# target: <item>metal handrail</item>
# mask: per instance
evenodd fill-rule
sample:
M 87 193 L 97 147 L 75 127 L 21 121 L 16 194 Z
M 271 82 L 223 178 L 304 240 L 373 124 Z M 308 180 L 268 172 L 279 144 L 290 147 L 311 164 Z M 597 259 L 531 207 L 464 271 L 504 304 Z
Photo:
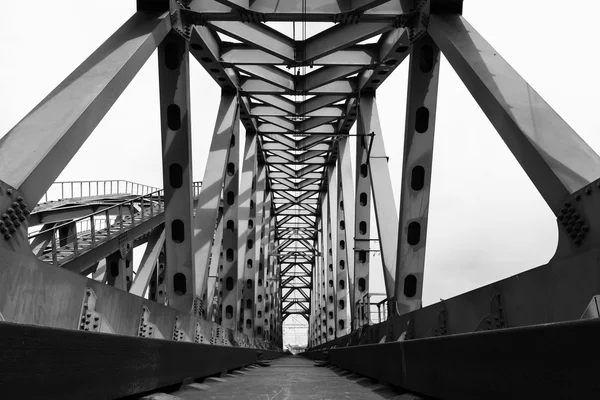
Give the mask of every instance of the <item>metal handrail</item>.
M 72 181 L 54 182 L 38 203 L 44 203 L 50 201 L 75 198 L 123 194 L 144 195 L 159 190 L 159 188 L 124 180 L 98 180 L 94 181 Z M 51 197 L 51 192 L 58 193 Z
M 66 222 L 42 231 L 35 232 L 28 237 L 30 241 L 36 237 L 51 233 L 52 251 L 52 263 L 57 265 L 57 251 L 59 247 L 65 247 L 72 243 L 73 247 L 74 256 L 78 256 L 79 248 L 78 238 L 84 234 L 91 233 L 91 244 L 89 248 L 93 248 L 99 242 L 96 238 L 96 234 L 106 229 L 106 236 L 102 241 L 108 240 L 111 236 L 111 229 L 117 222 L 119 225 L 119 233 L 123 232 L 125 223 L 132 225 L 137 221 L 141 222 L 147 217 L 152 217 L 158 214 L 164 210 L 164 190 L 160 189 L 153 192 L 132 198 L 74 220 Z M 69 226 L 74 226 L 74 233 L 65 237 L 57 239 L 56 234 L 60 229 Z M 193 197 L 196 198 L 200 193 L 202 182 L 193 182 Z M 118 207 L 118 213 L 111 219 L 111 212 L 111 211 Z M 144 206 L 146 200 L 150 205 L 148 213 L 145 211 Z M 99 228 L 95 225 L 100 221 L 104 222 L 104 228 Z M 133 206 L 138 203 L 141 205 L 139 213 Z M 61 241 L 65 241 L 66 244 L 59 246 Z M 129 213 L 124 212 L 125 206 L 129 211 Z M 125 218 L 130 218 L 130 221 L 125 222 Z M 89 227 L 89 229 L 83 230 L 84 226 Z M 101 219 L 95 217 L 102 215 Z M 157 210 L 154 209 L 156 204 Z
M 28 238 L 30 239 L 34 238 L 34 237 L 50 231 L 59 229 L 65 226 L 71 225 L 81 221 L 86 220 L 95 215 L 104 214 L 111 210 L 115 208 L 120 207 L 128 203 L 132 204 L 140 199 L 148 197 L 152 198 L 156 195 L 160 199 L 162 200 L 162 196 L 158 196 L 158 194 L 163 192 L 163 188 L 154 192 L 133 198 L 125 201 L 103 209 L 79 218 L 64 223 L 48 229 L 34 233 Z
M 387 308 L 383 306 L 383 314 L 382 316 L 381 306 L 385 304 L 389 301 L 386 294 L 382 293 L 367 293 L 355 302 L 355 309 L 356 315 L 362 318 L 356 318 L 360 321 L 364 320 L 366 317 L 370 324 L 373 320 L 371 314 L 375 312 L 370 310 L 372 306 L 377 307 L 377 311 L 378 321 L 376 322 L 381 322 L 387 318 Z M 383 296 L 384 299 L 376 303 L 370 301 L 372 296 Z
M 34 238 L 51 232 L 52 258 L 52 264 L 57 265 L 57 252 L 61 239 L 67 243 L 63 247 L 72 243 L 74 256 L 77 256 L 79 252 L 79 247 L 78 239 L 81 234 L 91 232 L 91 249 L 100 241 L 96 240 L 96 232 L 95 223 L 97 219 L 95 217 L 102 214 L 106 222 L 106 227 L 97 231 L 106 229 L 106 236 L 102 242 L 111 238 L 111 228 L 115 223 L 119 223 L 119 233 L 124 230 L 124 219 L 128 216 L 124 212 L 125 206 L 129 211 L 130 225 L 134 225 L 137 219 L 140 223 L 147 217 L 153 218 L 155 214 L 159 214 L 164 207 L 164 202 L 163 189 L 157 191 L 133 198 L 106 208 L 85 216 L 30 235 L 29 240 L 35 239 Z M 57 239 L 56 234 L 60 229 L 69 226 L 73 226 L 75 233 L 66 237 Z M 78 232 L 77 226 L 84 221 L 89 221 L 90 225 L 90 230 L 83 232 Z M 145 213 L 144 204 L 145 200 L 150 204 L 149 211 Z M 137 202 L 141 204 L 140 212 L 136 214 L 136 210 L 134 206 Z M 111 220 L 111 210 L 118 209 L 116 217 Z M 157 204 L 157 210 L 154 209 Z

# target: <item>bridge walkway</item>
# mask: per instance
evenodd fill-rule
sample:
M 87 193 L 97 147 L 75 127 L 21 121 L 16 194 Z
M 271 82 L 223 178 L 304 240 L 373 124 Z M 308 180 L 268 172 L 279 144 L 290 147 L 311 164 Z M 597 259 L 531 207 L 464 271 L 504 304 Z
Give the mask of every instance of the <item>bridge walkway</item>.
M 218 377 L 208 378 L 202 382 L 184 386 L 179 390 L 163 398 L 190 400 L 202 399 L 261 400 L 283 400 L 332 399 L 379 400 L 383 399 L 410 400 L 420 398 L 409 394 L 404 394 L 389 386 L 380 384 L 373 380 L 333 366 L 323 367 L 316 367 L 314 361 L 300 356 L 288 356 L 273 360 L 269 367 L 251 366 Z M 159 394 L 146 397 L 160 399 Z

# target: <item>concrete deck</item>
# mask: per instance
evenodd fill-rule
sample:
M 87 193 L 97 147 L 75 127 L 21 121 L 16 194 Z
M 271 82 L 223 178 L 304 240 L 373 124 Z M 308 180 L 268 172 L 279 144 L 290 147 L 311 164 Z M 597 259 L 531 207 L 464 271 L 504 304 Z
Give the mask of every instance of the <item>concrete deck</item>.
M 336 399 L 376 400 L 387 399 L 406 400 L 418 398 L 411 395 L 400 393 L 387 386 L 378 384 L 369 379 L 335 367 L 315 367 L 313 361 L 299 356 L 288 356 L 273 361 L 269 367 L 252 366 L 217 378 L 207 378 L 203 382 L 184 386 L 177 392 L 170 395 L 185 400 L 208 399 L 248 399 L 275 400 Z

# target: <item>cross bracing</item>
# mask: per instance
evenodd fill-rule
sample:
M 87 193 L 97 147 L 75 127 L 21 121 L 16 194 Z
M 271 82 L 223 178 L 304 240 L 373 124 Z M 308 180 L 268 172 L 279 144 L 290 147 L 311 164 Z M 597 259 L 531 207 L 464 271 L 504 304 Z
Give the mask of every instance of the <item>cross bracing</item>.
M 508 395 L 536 392 L 571 394 L 593 383 L 589 368 L 572 373 L 573 353 L 594 359 L 593 344 L 598 328 L 597 199 L 600 158 L 461 15 L 463 2 L 454 0 L 184 1 L 138 0 L 138 11 L 0 141 L 0 262 L 0 335 L 19 361 L 32 356 L 31 347 L 68 349 L 80 367 L 92 364 L 89 374 L 68 370 L 74 381 L 86 383 L 76 393 L 98 390 L 110 398 L 152 390 L 195 377 L 203 377 L 282 354 L 282 323 L 292 314 L 308 321 L 309 357 L 326 358 L 332 363 L 437 399 L 508 392 L 497 383 L 498 369 L 509 384 Z M 424 308 L 422 298 L 440 57 L 443 53 L 557 218 L 560 241 L 555 255 L 549 264 Z M 54 183 L 58 176 L 156 48 L 159 71 L 163 190 L 126 183 L 125 190 L 100 181 Z M 389 75 L 403 62 L 408 64 L 409 78 L 400 205 L 394 202 L 388 156 L 393 150 L 385 146 L 376 94 Z M 210 145 L 201 185 L 192 174 L 189 63 L 199 61 L 222 91 Z M 14 386 L 26 375 L 64 392 L 51 360 L 30 374 L 4 374 Z M 370 291 L 370 253 L 376 249 L 381 254 L 385 294 Z M 135 367 L 131 375 L 118 368 L 97 370 L 84 343 L 117 352 L 96 355 L 93 360 Z M 147 245 L 138 268 L 133 271 L 133 247 Z M 520 366 L 495 366 L 508 355 Z M 545 376 L 569 376 L 568 386 Z M 62 188 L 57 200 L 49 194 L 53 185 Z M 22 143 L 30 143 L 36 150 L 23 154 Z M 322 25 L 310 35 L 305 28 L 312 23 Z

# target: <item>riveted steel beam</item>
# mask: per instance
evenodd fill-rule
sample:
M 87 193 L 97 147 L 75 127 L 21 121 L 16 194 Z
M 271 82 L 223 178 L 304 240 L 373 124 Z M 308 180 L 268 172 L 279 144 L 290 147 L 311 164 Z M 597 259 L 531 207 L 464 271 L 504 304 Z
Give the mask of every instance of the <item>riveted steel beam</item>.
M 160 97 L 162 158 L 165 213 L 166 284 L 166 300 L 170 306 L 184 312 L 191 311 L 194 296 L 193 279 L 193 220 L 192 215 L 193 201 L 191 138 L 191 125 L 189 87 L 189 44 L 172 30 L 158 48 L 158 57 Z
M 363 138 L 367 143 L 368 148 L 367 161 L 368 170 L 372 191 L 372 198 L 376 219 L 382 258 L 384 281 L 387 297 L 392 297 L 395 291 L 397 239 L 398 231 L 396 227 L 398 223 L 398 217 L 385 148 L 375 97 L 366 95 L 360 97 L 359 118 L 360 129 L 364 132 Z
M 221 46 L 221 59 L 225 64 L 234 66 L 247 65 L 287 65 L 287 61 L 282 58 L 245 44 L 229 43 L 223 42 Z M 313 66 L 368 66 L 378 61 L 377 54 L 374 45 L 355 45 L 343 50 L 337 51 L 326 56 L 315 59 L 312 63 Z
M 293 62 L 295 57 L 294 54 L 294 45 L 291 39 L 264 24 L 246 23 L 235 21 L 213 21 L 208 21 L 208 26 L 217 31 L 230 36 L 244 43 L 247 43 L 268 53 L 284 59 L 289 62 Z
M 337 309 L 336 305 L 337 287 L 336 282 L 337 248 L 345 248 L 345 243 L 338 242 L 336 225 L 337 209 L 336 205 L 337 201 L 337 177 L 335 171 L 335 166 L 328 167 L 328 176 L 326 204 L 323 206 L 327 208 L 327 253 L 326 272 L 327 304 L 326 308 L 327 332 L 327 340 L 332 340 L 336 337 L 337 329 L 336 330 L 337 322 L 336 313 Z
M 220 207 L 219 214 L 212 246 L 206 292 L 206 299 L 204 311 L 208 320 L 212 321 L 219 317 L 217 312 L 218 308 L 221 303 L 221 296 L 218 292 L 215 294 L 216 288 L 223 286 L 218 281 L 219 275 L 222 271 L 223 261 L 223 233 L 224 229 L 223 224 L 223 216 L 222 207 Z
M 327 0 L 312 4 L 307 2 L 306 7 L 294 0 L 274 1 L 264 1 L 251 3 L 225 0 L 192 0 L 181 13 L 187 22 L 210 20 L 237 21 L 257 20 L 262 21 L 334 22 L 354 23 L 360 21 L 384 21 L 391 23 L 406 15 L 411 15 L 413 11 L 412 3 L 405 1 L 369 0 L 361 1 L 339 1 Z M 441 4 L 441 0 L 435 0 Z
M 354 210 L 355 210 L 354 243 L 354 302 L 352 305 L 354 312 L 353 329 L 357 329 L 369 322 L 369 316 L 363 306 L 358 306 L 359 302 L 361 305 L 364 298 L 368 298 L 369 288 L 369 274 L 370 260 L 369 253 L 370 249 L 371 195 L 371 183 L 369 175 L 368 160 L 368 154 L 370 138 L 365 131 L 365 125 L 359 122 L 357 131 L 355 167 L 356 191 Z
M 239 195 L 240 167 L 240 141 L 239 124 L 236 117 L 233 127 L 230 141 L 227 146 L 229 147 L 226 171 L 223 186 L 223 218 L 224 222 L 223 243 L 223 269 L 222 274 L 223 284 L 220 288 L 222 292 L 221 309 L 219 320 L 223 326 L 233 330 L 238 330 L 240 313 L 239 304 L 241 295 L 240 274 L 238 263 L 238 257 L 244 257 L 239 250 L 239 238 L 238 233 L 240 229 L 239 211 L 240 199 Z
M 304 47 L 304 54 L 303 61 L 308 62 L 351 46 L 377 35 L 385 32 L 393 28 L 388 22 L 373 22 L 371 23 L 347 24 L 338 24 L 306 40 Z
M 345 207 L 351 207 L 353 204 L 352 193 L 352 179 L 350 173 L 352 170 L 350 160 L 350 147 L 348 143 L 348 137 L 343 137 L 338 143 L 338 151 L 339 155 L 336 169 L 337 171 L 337 201 L 335 205 L 337 219 L 336 220 L 337 237 L 339 242 L 344 242 L 344 246 L 337 245 L 336 279 L 334 283 L 336 287 L 335 305 L 336 309 L 336 337 L 340 337 L 345 335 L 351 331 L 351 311 L 353 310 L 351 296 L 353 285 L 352 281 L 354 269 L 354 255 L 348 245 L 351 244 L 350 237 L 347 233 L 347 229 L 351 229 L 354 225 L 354 216 L 352 212 L 347 212 Z
M 431 15 L 428 32 L 465 84 L 551 209 L 558 216 L 568 195 L 594 181 L 600 176 L 600 158 L 573 130 L 519 75 L 461 15 Z
M 422 308 L 422 296 L 429 202 L 431 186 L 432 162 L 440 59 L 439 50 L 429 36 L 423 36 L 412 45 L 409 73 L 409 82 L 404 145 L 400 208 L 400 219 L 398 231 L 396 285 L 394 296 L 398 304 L 398 312 L 402 314 Z
M 249 75 L 269 83 L 291 91 L 297 90 L 293 75 L 273 66 L 267 65 L 241 65 L 234 67 L 238 70 L 246 73 Z
M 297 91 L 309 91 L 340 79 L 348 77 L 362 70 L 363 66 L 326 66 L 301 77 L 301 78 L 295 87 Z
M 166 13 L 147 12 L 139 11 L 132 17 L 8 133 L 0 139 L 0 179 L 19 191 L 28 204 L 36 204 L 66 166 L 88 137 L 169 31 L 170 21 Z M 26 148 L 35 144 L 35 151 L 22 152 Z
M 265 338 L 265 328 L 268 324 L 265 311 L 265 305 L 268 300 L 266 290 L 267 277 L 266 258 L 268 255 L 268 242 L 270 214 L 271 202 L 270 195 L 265 196 L 266 176 L 266 167 L 263 165 L 258 165 L 258 179 L 256 185 L 256 199 L 257 214 L 255 223 L 258 228 L 257 235 L 257 244 L 255 247 L 255 257 L 258 264 L 257 268 L 256 295 L 255 303 L 256 307 L 256 313 L 251 317 L 254 321 L 254 335 L 261 338 Z M 262 301 L 256 301 L 260 297 Z
M 256 188 L 258 179 L 257 172 L 257 138 L 255 133 L 247 131 L 245 142 L 240 183 L 238 241 L 239 254 L 238 263 L 238 279 L 236 283 L 238 290 L 240 322 L 245 335 L 254 336 L 255 330 L 254 324 L 256 289 L 258 272 L 258 261 L 255 248 L 260 246 L 256 236 L 257 212 Z
M 239 120 L 239 112 L 236 94 L 224 92 L 223 91 L 203 179 L 203 184 L 198 199 L 195 216 L 194 243 L 194 289 L 196 298 L 204 299 L 209 271 L 209 263 L 215 227 L 217 222 L 223 182 L 228 169 L 227 162 L 230 150 L 231 140 Z
M 165 241 L 165 230 L 162 226 L 155 229 L 148 242 L 139 266 L 133 283 L 129 289 L 129 293 L 143 297 L 147 290 L 153 274 L 157 274 L 159 256 L 163 248 Z

